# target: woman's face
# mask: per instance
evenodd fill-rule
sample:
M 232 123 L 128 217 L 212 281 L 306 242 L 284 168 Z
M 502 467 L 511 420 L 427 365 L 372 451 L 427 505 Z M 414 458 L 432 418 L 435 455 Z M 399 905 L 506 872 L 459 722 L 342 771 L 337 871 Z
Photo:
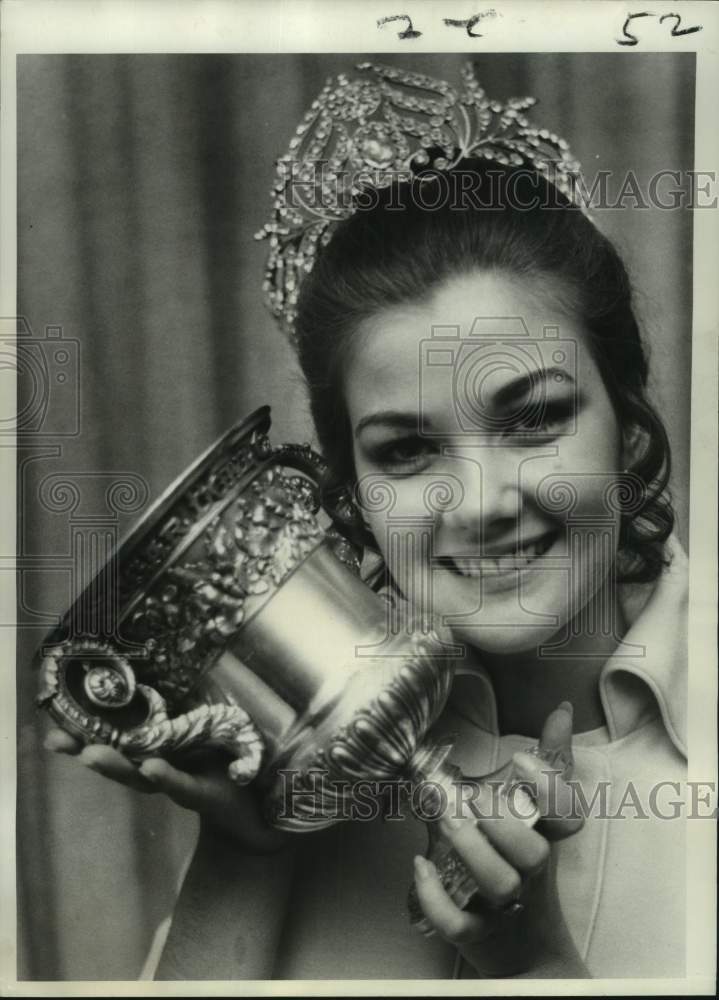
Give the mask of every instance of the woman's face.
M 620 428 L 581 324 L 563 311 L 551 281 L 521 278 L 498 272 L 474 272 L 446 280 L 424 304 L 397 306 L 375 315 L 358 332 L 345 368 L 345 394 L 352 431 L 358 491 L 365 518 L 401 591 L 413 604 L 440 616 L 456 638 L 489 652 L 525 651 L 547 641 L 571 621 L 571 631 L 612 628 L 606 598 L 617 548 L 619 516 L 606 494 L 623 463 Z

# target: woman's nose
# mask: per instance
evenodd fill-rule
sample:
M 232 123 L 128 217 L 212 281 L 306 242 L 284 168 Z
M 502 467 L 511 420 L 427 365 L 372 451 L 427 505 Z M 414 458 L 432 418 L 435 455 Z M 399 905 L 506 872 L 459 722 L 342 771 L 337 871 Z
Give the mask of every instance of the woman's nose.
M 448 467 L 462 484 L 463 493 L 460 503 L 442 516 L 442 523 L 445 529 L 461 536 L 471 543 L 486 542 L 516 528 L 521 508 L 521 456 L 519 452 L 505 447 L 486 445 L 480 446 L 464 445 L 450 448 L 453 460 Z

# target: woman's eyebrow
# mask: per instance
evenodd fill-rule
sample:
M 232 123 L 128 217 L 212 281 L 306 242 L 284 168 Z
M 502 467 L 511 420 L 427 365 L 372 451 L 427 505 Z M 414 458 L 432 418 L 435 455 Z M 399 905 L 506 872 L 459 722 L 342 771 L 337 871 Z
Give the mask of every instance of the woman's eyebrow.
M 404 429 L 418 430 L 419 426 L 419 416 L 415 413 L 401 411 L 389 410 L 385 410 L 370 414 L 358 420 L 354 433 L 357 437 L 360 432 L 369 426 L 380 425 Z
M 558 375 L 564 381 L 575 385 L 575 379 L 564 369 L 555 366 L 531 371 L 517 377 L 501 387 L 494 394 L 492 402 L 493 407 L 503 407 L 515 401 L 519 397 L 529 394 L 538 384 Z M 354 430 L 355 438 L 367 427 L 378 425 L 401 429 L 418 430 L 420 426 L 419 415 L 415 412 L 392 410 L 383 410 L 363 416 L 357 423 Z M 425 429 L 431 422 L 426 416 L 421 423 Z
M 576 385 L 575 379 L 566 370 L 555 366 L 531 371 L 512 380 L 498 389 L 494 395 L 493 405 L 501 408 L 523 396 L 530 395 L 532 390 L 536 390 L 538 383 L 544 383 L 557 376 L 561 376 L 561 381 L 572 385 Z

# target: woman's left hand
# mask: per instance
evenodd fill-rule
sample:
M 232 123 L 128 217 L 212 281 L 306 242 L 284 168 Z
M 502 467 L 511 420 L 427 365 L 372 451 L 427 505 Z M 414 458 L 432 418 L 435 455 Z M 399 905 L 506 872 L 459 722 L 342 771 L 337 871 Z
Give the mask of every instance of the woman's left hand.
M 84 745 L 59 727 L 52 726 L 46 735 L 44 747 L 54 752 L 74 757 L 91 770 L 121 785 L 143 793 L 164 793 L 178 806 L 198 813 L 205 826 L 232 839 L 237 850 L 258 854 L 273 854 L 288 845 L 288 834 L 267 824 L 261 812 L 258 795 L 254 787 L 240 787 L 229 779 L 227 772 L 227 759 L 219 755 L 207 755 L 192 763 L 186 760 L 184 770 L 159 757 L 147 758 L 140 763 L 135 763 L 115 748 L 101 744 Z
M 482 811 L 480 798 L 479 817 L 445 817 L 440 821 L 443 833 L 476 880 L 481 907 L 460 910 L 443 887 L 435 866 L 424 858 L 415 858 L 415 882 L 422 909 L 436 931 L 457 947 L 464 958 L 483 976 L 525 975 L 540 978 L 581 978 L 587 975 L 564 922 L 557 895 L 552 860 L 551 843 L 579 831 L 584 821 L 572 814 L 571 789 L 567 782 L 569 773 L 560 774 L 538 758 L 520 752 L 514 756 L 515 770 L 532 788 L 541 817 L 533 829 L 508 808 Z M 572 712 L 570 704 L 564 702 L 545 722 L 539 746 L 544 751 L 559 751 L 571 761 Z

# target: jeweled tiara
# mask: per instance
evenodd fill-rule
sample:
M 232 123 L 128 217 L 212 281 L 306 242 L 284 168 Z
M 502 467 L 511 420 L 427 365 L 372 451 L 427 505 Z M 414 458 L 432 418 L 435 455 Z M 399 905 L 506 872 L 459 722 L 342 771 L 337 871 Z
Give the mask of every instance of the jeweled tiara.
M 273 218 L 254 237 L 270 241 L 263 289 L 268 307 L 292 341 L 301 280 L 311 271 L 321 247 L 329 242 L 335 225 L 358 211 L 363 194 L 389 186 L 396 179 L 412 179 L 420 184 L 436 176 L 436 171 L 449 171 L 467 157 L 483 158 L 504 165 L 525 166 L 541 174 L 579 208 L 586 208 L 579 194 L 580 166 L 569 151 L 568 144 L 554 133 L 531 125 L 524 112 L 536 103 L 533 97 L 511 98 L 505 104 L 489 99 L 477 80 L 471 62 L 462 67 L 463 90 L 459 92 L 443 80 L 364 61 L 356 69 L 373 76 L 350 79 L 344 74 L 329 80 L 298 126 L 287 153 L 277 161 L 277 174 L 273 189 Z

